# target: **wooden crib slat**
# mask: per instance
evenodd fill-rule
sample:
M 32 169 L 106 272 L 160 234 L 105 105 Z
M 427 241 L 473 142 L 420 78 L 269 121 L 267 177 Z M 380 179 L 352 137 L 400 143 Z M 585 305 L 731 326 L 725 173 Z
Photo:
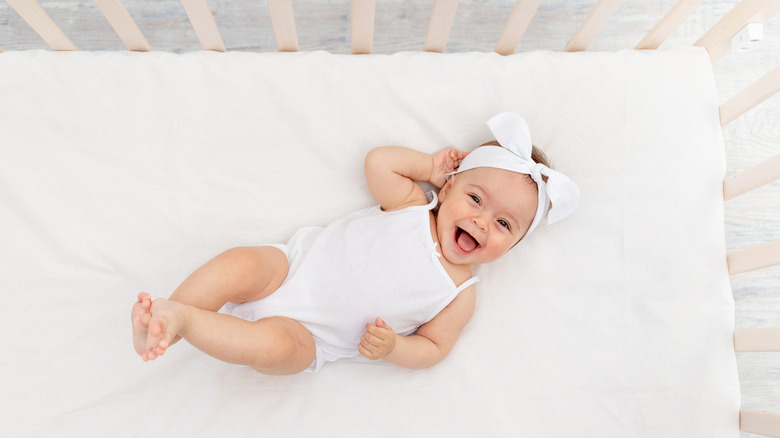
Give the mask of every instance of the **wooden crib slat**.
M 622 0 L 598 0 L 576 32 L 563 50 L 567 52 L 580 51 L 585 50 L 606 25 L 609 20 L 617 10 L 622 2 Z
M 773 352 L 780 351 L 780 327 L 771 327 L 769 328 L 760 328 L 735 330 L 734 335 L 734 347 L 736 352 Z
M 742 171 L 725 179 L 723 188 L 724 192 L 724 200 L 729 200 L 754 189 L 774 181 L 780 179 L 780 153 L 756 165 Z
M 773 437 L 780 437 L 780 414 L 765 412 L 740 409 L 740 430 L 744 432 Z
M 746 112 L 759 104 L 774 94 L 780 91 L 780 65 L 737 94 L 720 106 L 720 118 L 722 126 L 727 124 Z
M 771 266 L 780 264 L 780 240 L 755 247 L 727 254 L 727 261 L 730 275 L 734 275 Z
M 518 0 L 515 5 L 496 45 L 494 51 L 502 55 L 509 55 L 514 53 L 536 13 L 541 3 L 541 0 Z
M 693 45 L 705 47 L 709 53 L 713 64 L 730 52 L 731 46 L 730 40 L 746 25 L 751 22 L 758 23 L 764 23 L 780 12 L 780 0 L 742 0 L 698 40 Z
M 150 46 L 131 16 L 121 1 L 122 0 L 94 0 L 98 7 L 128 49 L 132 51 L 151 51 Z
M 434 6 L 425 41 L 424 50 L 432 52 L 443 52 L 454 20 L 458 5 L 458 0 L 435 0 Z
M 200 42 L 204 50 L 209 50 L 225 52 L 226 48 L 216 24 L 215 20 L 210 10 L 206 0 L 181 0 L 183 6 Z
M 752 22 L 759 23 L 763 24 L 768 22 L 780 12 L 780 1 L 776 0 L 773 0 L 757 14 Z
M 352 0 L 351 5 L 351 54 L 370 54 L 372 51 L 374 28 L 375 16 L 376 0 Z
M 73 51 L 77 50 L 75 46 L 43 10 L 34 0 L 7 0 L 7 2 L 34 30 L 53 50 L 69 51 Z
M 635 46 L 635 50 L 656 49 L 685 21 L 705 0 L 679 0 L 645 37 Z
M 753 23 L 764 24 L 780 12 L 780 0 L 771 0 L 751 19 L 746 23 Z M 710 50 L 710 57 L 713 64 L 715 63 L 730 53 L 732 47 L 731 42 L 731 37 L 725 40 L 718 46 Z
M 291 0 L 268 0 L 267 2 L 274 32 L 277 44 L 278 51 L 285 52 L 291 52 L 298 51 L 299 47 L 297 33 L 295 24 L 293 8 Z

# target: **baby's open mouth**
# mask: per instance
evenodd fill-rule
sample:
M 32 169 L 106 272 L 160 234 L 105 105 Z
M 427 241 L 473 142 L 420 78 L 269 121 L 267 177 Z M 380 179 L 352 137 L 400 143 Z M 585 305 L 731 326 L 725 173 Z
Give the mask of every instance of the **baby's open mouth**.
M 467 232 L 461 228 L 456 227 L 455 235 L 454 237 L 457 248 L 463 253 L 467 254 L 473 251 L 481 246 L 476 240 L 476 239 Z

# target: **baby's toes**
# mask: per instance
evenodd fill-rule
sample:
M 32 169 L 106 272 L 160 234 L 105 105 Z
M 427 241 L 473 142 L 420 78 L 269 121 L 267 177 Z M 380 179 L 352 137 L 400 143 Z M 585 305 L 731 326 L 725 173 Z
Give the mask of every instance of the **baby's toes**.
M 157 358 L 157 356 L 159 356 L 155 350 L 157 349 L 155 348 L 152 349 L 146 352 L 146 359 L 143 359 L 147 361 L 158 359 Z
M 149 325 L 146 342 L 146 351 L 151 352 L 159 346 L 160 342 L 160 338 L 162 331 L 162 325 L 160 321 L 152 320 Z
M 156 338 L 160 337 L 164 330 L 164 325 L 162 321 L 158 319 L 152 321 L 153 317 L 152 318 L 151 313 L 148 324 L 149 330 L 149 334 L 150 338 Z M 156 345 L 159 341 L 159 340 L 154 341 Z M 149 342 L 152 342 L 152 340 L 150 339 Z
M 141 292 L 138 296 L 138 299 L 142 306 L 145 312 L 149 312 L 151 307 L 151 298 L 149 294 L 145 292 Z
M 149 324 L 152 317 L 153 316 L 149 313 L 144 313 L 139 316 L 138 320 L 141 326 L 142 326 L 148 329 L 149 328 Z

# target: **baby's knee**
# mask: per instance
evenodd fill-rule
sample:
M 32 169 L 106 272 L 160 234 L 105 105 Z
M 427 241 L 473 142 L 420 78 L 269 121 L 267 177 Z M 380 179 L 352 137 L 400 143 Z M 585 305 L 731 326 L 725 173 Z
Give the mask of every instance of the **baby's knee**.
M 257 322 L 266 325 L 267 341 L 259 351 L 255 364 L 251 367 L 259 372 L 266 374 L 296 374 L 302 372 L 314 361 L 316 348 L 312 337 L 308 332 L 298 334 L 297 323 L 282 317 L 272 317 Z
M 237 295 L 230 301 L 244 302 L 263 298 L 267 296 L 279 287 L 286 277 L 288 268 L 286 255 L 279 249 L 272 247 L 236 247 L 223 252 L 221 256 L 229 267 L 228 271 L 233 278 L 234 282 L 237 286 Z
M 263 362 L 272 366 L 282 366 L 292 361 L 295 357 L 299 348 L 296 337 L 290 333 L 284 333 L 272 341 L 262 353 L 265 359 Z
M 220 256 L 224 263 L 228 264 L 232 270 L 241 273 L 255 273 L 260 269 L 262 261 L 262 257 L 250 247 L 234 247 L 223 252 Z

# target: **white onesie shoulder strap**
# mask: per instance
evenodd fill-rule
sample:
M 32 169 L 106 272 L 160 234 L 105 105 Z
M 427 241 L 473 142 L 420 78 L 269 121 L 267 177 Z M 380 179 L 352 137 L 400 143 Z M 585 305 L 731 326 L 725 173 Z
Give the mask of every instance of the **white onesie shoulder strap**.
M 464 290 L 468 287 L 478 282 L 480 277 L 474 276 L 464 282 L 459 286 L 457 287 L 456 291 L 459 293 Z
M 436 192 L 433 191 L 425 192 L 427 199 L 428 197 L 429 203 L 424 207 L 428 210 L 430 210 L 436 207 L 438 203 L 438 198 Z

